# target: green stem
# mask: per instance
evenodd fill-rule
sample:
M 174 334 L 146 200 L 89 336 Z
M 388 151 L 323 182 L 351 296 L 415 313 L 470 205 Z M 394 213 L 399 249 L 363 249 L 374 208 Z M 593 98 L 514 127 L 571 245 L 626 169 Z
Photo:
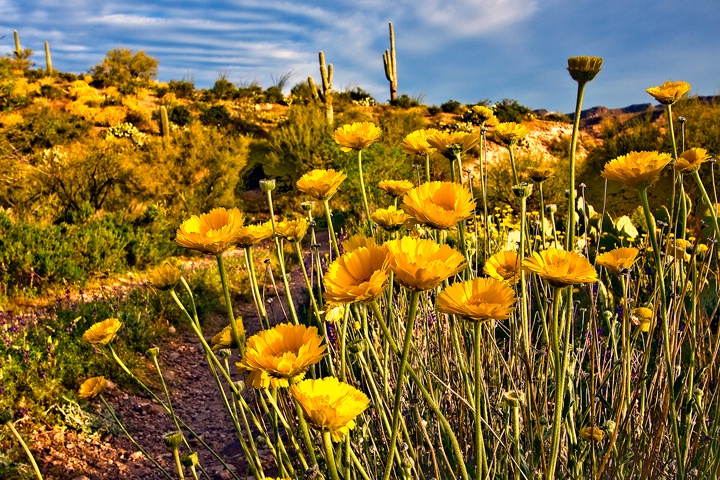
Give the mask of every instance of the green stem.
M 360 181 L 364 207 L 366 215 L 366 220 L 370 226 L 372 225 L 372 221 L 370 216 L 370 212 L 368 203 L 364 178 L 362 164 L 362 150 L 358 150 L 358 164 Z
M 184 480 L 185 476 L 184 475 L 183 468 L 182 464 L 180 460 L 179 450 L 176 446 L 172 451 L 173 457 L 175 461 L 176 467 L 178 471 L 179 477 L 180 480 Z
M 720 239 L 720 228 L 717 217 L 717 212 L 710 198 L 708 193 L 703 184 L 701 178 L 699 174 L 699 170 L 695 170 L 692 174 L 694 179 L 700 190 L 702 194 L 703 201 L 710 210 L 710 217 L 712 225 L 716 238 Z
M 426 182 L 430 182 L 431 181 L 430 168 L 430 154 L 428 153 L 423 154 L 423 155 L 425 159 L 425 164 Z
M 329 199 L 324 199 L 323 201 L 328 227 L 329 234 L 332 246 L 336 256 L 339 257 L 340 255 L 337 239 L 335 233 L 332 222 L 331 211 L 329 205 Z
M 167 478 L 173 480 L 173 477 L 155 460 L 150 456 L 148 452 L 143 449 L 126 429 L 122 423 L 117 417 L 114 411 L 104 398 L 104 395 L 99 395 L 99 397 L 117 424 L 123 432 L 135 447 L 147 458 L 152 462 L 154 466 L 160 470 Z
M 323 445 L 325 450 L 326 456 L 326 462 L 329 476 L 331 480 L 340 480 L 337 470 L 331 436 L 331 433 L 328 431 L 324 431 L 322 435 L 323 441 Z
M 284 260 L 284 256 L 282 242 L 281 238 L 275 237 L 276 248 L 277 250 L 283 285 L 285 292 L 286 302 L 290 311 L 292 320 L 295 325 L 299 325 L 299 321 L 293 299 L 287 274 Z
M 261 320 L 261 323 L 264 329 L 270 329 L 269 321 L 261 293 L 260 292 L 254 262 L 254 257 L 252 251 L 252 247 L 245 247 L 245 253 L 246 267 L 248 271 L 248 275 L 253 296 L 255 300 L 257 310 Z
M 224 298 L 226 305 L 228 319 L 230 323 L 233 339 L 237 345 L 240 357 L 242 357 L 244 353 L 245 343 L 245 331 L 242 322 L 239 329 L 236 319 L 234 315 L 231 298 L 228 285 L 226 272 L 223 258 L 221 253 L 216 256 Z
M 487 459 L 483 435 L 483 430 L 482 411 L 481 407 L 483 398 L 483 384 L 481 375 L 482 367 L 481 342 L 482 340 L 482 322 L 474 322 L 474 347 L 475 389 L 475 435 L 476 479 L 485 478 L 488 472 Z
M 24 450 L 29 460 L 38 479 L 42 480 L 43 477 L 31 451 L 17 430 L 12 422 L 8 422 L 7 424 L 13 434 L 20 444 Z
M 383 476 L 383 480 L 388 480 L 392 471 L 394 457 L 399 429 L 401 409 L 402 394 L 404 383 L 404 375 L 407 368 L 410 349 L 414 335 L 414 324 L 420 292 L 413 289 L 410 296 L 403 349 L 398 370 L 397 381 L 394 403 L 391 435 L 388 454 L 385 461 L 386 468 Z
M 639 187 L 639 194 L 644 213 L 653 252 L 655 263 L 657 287 L 660 291 L 662 304 L 661 309 L 663 344 L 664 356 L 666 364 L 667 384 L 669 402 L 668 413 L 675 452 L 679 480 L 685 478 L 685 463 L 682 453 L 676 407 L 676 398 L 674 388 L 675 381 L 674 374 L 674 366 L 667 308 L 667 296 L 666 292 L 663 266 L 657 239 L 654 220 L 651 214 L 647 194 L 647 186 Z
M 555 472 L 560 449 L 562 427 L 562 416 L 565 386 L 566 366 L 563 361 L 560 348 L 562 342 L 569 343 L 569 339 L 565 338 L 561 338 L 560 311 L 562 300 L 562 292 L 563 288 L 557 287 L 553 287 L 553 316 L 551 330 L 551 345 L 552 351 L 555 361 L 555 388 L 554 407 L 552 427 L 551 448 L 546 475 L 547 480 L 552 480 L 556 479 Z M 568 318 L 564 321 L 569 325 L 572 319 Z
M 516 168 L 514 154 L 513 145 L 511 144 L 507 146 L 509 153 L 509 157 L 511 165 L 513 176 L 514 181 L 514 185 L 516 185 L 520 183 Z
M 574 247 L 575 215 L 574 217 L 575 207 L 575 171 L 577 143 L 579 134 L 579 130 L 582 106 L 586 82 L 579 81 L 578 86 L 576 104 L 571 140 L 569 174 L 569 192 L 567 217 L 566 242 L 566 250 L 571 251 Z

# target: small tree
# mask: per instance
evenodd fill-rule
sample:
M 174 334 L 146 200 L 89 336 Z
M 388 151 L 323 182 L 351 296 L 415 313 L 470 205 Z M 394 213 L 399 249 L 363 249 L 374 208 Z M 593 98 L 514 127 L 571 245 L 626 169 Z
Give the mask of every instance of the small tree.
M 149 56 L 143 50 L 135 53 L 128 49 L 115 49 L 108 52 L 103 62 L 90 69 L 93 77 L 93 86 L 100 87 L 114 86 L 123 91 L 129 92 L 140 86 L 145 85 L 150 80 L 157 76 L 158 60 Z

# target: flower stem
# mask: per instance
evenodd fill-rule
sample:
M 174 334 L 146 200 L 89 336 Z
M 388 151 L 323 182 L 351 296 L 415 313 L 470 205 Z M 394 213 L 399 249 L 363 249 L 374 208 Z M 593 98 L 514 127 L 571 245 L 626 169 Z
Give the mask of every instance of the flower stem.
M 360 181 L 364 207 L 366 215 L 366 220 L 370 226 L 372 223 L 367 197 L 362 165 L 362 150 L 358 150 L 358 165 Z
M 551 346 L 554 359 L 555 372 L 555 390 L 554 407 L 552 427 L 551 448 L 546 475 L 547 480 L 554 480 L 557 461 L 559 454 L 562 429 L 562 416 L 565 386 L 566 366 L 561 355 L 561 342 L 569 342 L 568 338 L 561 338 L 560 311 L 562 300 L 562 294 L 563 288 L 557 287 L 553 287 L 553 314 L 551 330 Z M 572 322 L 568 317 L 565 321 L 568 325 Z
M 324 431 L 322 436 L 323 438 L 323 445 L 325 450 L 326 456 L 326 462 L 329 476 L 331 480 L 340 480 L 337 470 L 332 443 L 331 434 L 329 431 Z
M 42 480 L 43 477 L 37 464 L 30 450 L 25 441 L 24 441 L 12 422 L 8 422 L 7 424 L 15 437 L 23 448 L 29 460 L 38 479 Z
M 324 199 L 323 201 L 328 227 L 329 234 L 331 242 L 335 254 L 338 258 L 340 256 L 338 244 L 334 229 L 332 223 L 331 212 L 328 199 Z
M 578 86 L 576 100 L 576 106 L 573 124 L 573 129 L 571 139 L 569 174 L 569 190 L 567 218 L 566 241 L 566 250 L 571 251 L 574 246 L 575 216 L 574 217 L 575 207 L 575 170 L 577 143 L 579 134 L 579 128 L 585 87 L 587 83 L 582 81 L 578 81 Z
M 475 389 L 475 437 L 476 479 L 485 478 L 488 470 L 486 453 L 483 435 L 483 430 L 482 411 L 481 406 L 483 398 L 483 384 L 481 375 L 482 365 L 481 347 L 482 333 L 482 322 L 474 322 L 474 347 Z
M 408 311 L 408 315 L 406 321 L 406 328 L 402 353 L 398 370 L 397 381 L 394 403 L 391 435 L 388 454 L 385 461 L 386 468 L 383 476 L 383 480 L 388 480 L 392 471 L 393 463 L 393 458 L 395 453 L 400 421 L 402 393 L 404 384 L 404 375 L 408 365 L 408 359 L 414 333 L 414 324 L 420 292 L 413 289 L 410 297 Z
M 227 276 L 222 255 L 223 254 L 218 254 L 216 257 L 218 265 L 219 273 L 226 305 L 228 319 L 230 323 L 232 336 L 234 341 L 237 345 L 240 357 L 243 356 L 245 345 L 245 330 L 241 323 L 240 328 L 239 328 L 236 321 L 233 310 L 232 303 L 227 280 Z

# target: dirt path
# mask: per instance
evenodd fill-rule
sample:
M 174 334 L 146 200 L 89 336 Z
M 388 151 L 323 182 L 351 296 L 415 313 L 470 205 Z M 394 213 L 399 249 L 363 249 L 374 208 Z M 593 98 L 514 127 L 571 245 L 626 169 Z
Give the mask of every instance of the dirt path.
M 200 341 L 186 324 L 182 326 L 162 340 L 158 359 L 171 394 L 173 406 L 179 418 L 183 420 L 233 468 L 240 479 L 250 478 L 241 448 L 204 357 Z M 75 433 L 50 429 L 34 435 L 33 450 L 47 480 L 154 479 L 167 478 L 155 467 L 122 435 L 105 435 L 100 438 L 82 438 Z M 163 434 L 175 430 L 170 416 L 145 393 L 124 392 L 112 385 L 106 392 L 105 397 L 138 443 L 144 448 L 176 479 L 177 475 L 172 456 L 164 445 Z M 210 479 L 225 479 L 234 478 L 195 440 L 190 440 L 190 445 L 199 453 L 201 462 Z M 235 301 L 233 310 L 244 318 L 248 335 L 258 332 L 260 324 L 254 305 Z M 273 298 L 268 313 L 272 324 L 285 321 L 280 303 L 286 306 L 282 284 L 278 284 L 278 292 L 266 291 L 267 298 Z M 304 310 L 307 298 L 301 271 L 298 266 L 290 273 L 293 298 L 300 311 Z M 228 323 L 225 317 L 216 315 L 202 320 L 204 337 L 208 340 Z M 98 399 L 92 403 L 99 415 L 105 408 Z M 272 461 L 268 458 L 266 474 L 272 474 Z M 162 390 L 158 387 L 154 392 L 163 399 Z M 230 359 L 232 367 L 237 359 L 234 355 Z M 148 377 L 158 379 L 156 375 L 149 371 Z M 147 367 L 152 370 L 152 365 L 148 360 Z

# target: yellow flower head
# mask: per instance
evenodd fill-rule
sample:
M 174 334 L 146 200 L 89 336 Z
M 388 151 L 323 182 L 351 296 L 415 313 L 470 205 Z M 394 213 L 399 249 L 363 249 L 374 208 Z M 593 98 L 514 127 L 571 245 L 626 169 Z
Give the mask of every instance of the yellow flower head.
M 669 238 L 666 243 L 667 254 L 672 256 L 677 259 L 682 260 L 689 261 L 691 257 L 687 250 L 691 250 L 692 244 L 688 241 L 683 239 L 677 238 Z
M 497 141 L 507 146 L 515 145 L 519 141 L 523 139 L 528 133 L 528 129 L 524 125 L 513 122 L 505 122 L 497 124 L 493 131 L 494 136 Z
M 601 176 L 609 180 L 618 182 L 627 187 L 645 188 L 655 182 L 660 176 L 663 169 L 673 160 L 669 154 L 661 153 L 654 151 L 643 151 L 641 152 L 631 152 L 608 162 L 601 173 Z
M 575 253 L 553 248 L 550 248 L 539 253 L 534 251 L 532 258 L 525 259 L 522 266 L 528 271 L 535 273 L 554 287 L 563 287 L 585 283 L 593 283 L 597 282 L 598 278 L 597 272 L 586 258 Z
M 691 173 L 699 169 L 702 164 L 710 159 L 706 149 L 700 148 L 692 148 L 682 153 L 675 163 L 673 167 L 676 172 L 685 174 L 686 173 Z
M 526 173 L 527 173 L 528 178 L 537 183 L 541 183 L 552 177 L 555 173 L 554 169 L 544 165 L 533 168 L 529 168 Z
M 342 151 L 347 152 L 354 150 L 361 150 L 366 148 L 376 141 L 381 136 L 382 130 L 372 122 L 355 122 L 355 123 L 343 125 L 335 130 L 333 134 L 333 138 L 340 146 Z
M 401 145 L 401 149 L 405 154 L 412 155 L 425 155 L 430 153 L 434 149 L 428 142 L 428 137 L 440 132 L 435 129 L 420 129 L 412 132 L 405 137 Z
M 442 155 L 451 160 L 455 159 L 457 154 L 461 154 L 467 152 L 479 143 L 479 136 L 468 132 L 455 132 L 435 131 L 426 138 L 430 146 L 435 148 Z
M 222 330 L 212 337 L 211 342 L 213 352 L 214 351 L 225 349 L 237 348 L 237 345 L 233 339 L 232 330 L 230 325 L 226 325 Z M 245 337 L 244 323 L 239 316 L 236 320 L 236 326 L 238 330 L 238 334 L 241 339 Z
M 639 252 L 638 248 L 627 247 L 623 247 L 598 255 L 596 258 L 596 264 L 607 269 L 609 273 L 617 275 L 622 273 L 623 270 L 631 268 L 637 259 Z
M 91 399 L 104 392 L 107 384 L 106 379 L 102 376 L 97 377 L 93 377 L 85 380 L 78 390 L 78 394 L 80 398 L 85 399 Z
M 344 317 L 346 310 L 345 305 L 341 304 L 336 306 L 327 308 L 325 312 L 325 316 L 324 318 L 326 322 L 331 323 L 335 323 L 341 321 Z
M 337 442 L 342 441 L 347 433 L 355 427 L 355 418 L 359 415 L 368 407 L 370 400 L 365 394 L 348 384 L 340 381 L 332 376 L 323 379 L 305 380 L 289 388 L 291 394 L 298 402 L 308 423 L 318 430 L 331 433 L 333 441 Z
M 268 222 L 250 225 L 241 227 L 236 233 L 234 243 L 238 246 L 244 248 L 255 245 L 266 239 L 272 238 L 273 234 L 273 229 L 272 224 L 269 220 Z
M 122 322 L 116 318 L 110 318 L 94 324 L 83 334 L 82 339 L 86 342 L 95 345 L 103 345 L 108 343 L 113 340 L 117 332 L 122 327 Z
M 396 209 L 395 206 L 391 206 L 385 209 L 376 209 L 371 215 L 372 220 L 385 230 L 391 232 L 399 230 L 404 225 L 406 221 L 413 218 L 404 211 Z
M 630 310 L 630 319 L 635 325 L 639 326 L 641 332 L 649 332 L 654 320 L 653 310 L 649 308 L 645 307 L 638 307 Z
M 342 242 L 341 247 L 343 252 L 346 253 L 350 252 L 362 247 L 368 247 L 375 246 L 377 241 L 372 237 L 368 237 L 361 233 L 357 233 L 349 238 Z
M 408 191 L 414 187 L 413 183 L 407 180 L 383 180 L 378 183 L 378 187 L 393 197 L 399 197 L 404 195 Z
M 671 105 L 678 101 L 684 94 L 691 90 L 691 86 L 688 82 L 680 81 L 674 82 L 666 81 L 661 85 L 648 88 L 646 92 L 655 98 L 660 103 L 664 105 Z
M 416 218 L 418 222 L 437 229 L 451 229 L 459 222 L 472 217 L 476 205 L 469 190 L 459 184 L 451 182 L 436 182 L 425 183 L 409 191 L 404 198 L 402 206 L 404 211 Z
M 516 299 L 514 291 L 505 281 L 489 278 L 476 278 L 471 280 L 453 284 L 441 292 L 437 299 L 436 306 L 439 311 L 448 314 L 455 314 L 466 319 L 473 321 L 502 320 L 508 319 L 515 307 Z
M 277 235 L 290 242 L 298 242 L 302 240 L 306 233 L 310 225 L 306 219 L 302 218 L 297 220 L 286 220 L 279 222 L 277 222 L 275 227 Z
M 582 439 L 586 441 L 599 442 L 603 440 L 604 436 L 604 431 L 597 427 L 593 427 L 587 426 L 579 429 L 579 435 Z
M 396 281 L 408 289 L 422 291 L 435 288 L 446 279 L 462 271 L 465 267 L 465 259 L 463 255 L 447 245 L 439 245 L 431 240 L 407 237 L 385 243 L 389 252 L 389 261 L 390 269 L 394 272 Z
M 285 387 L 303 378 L 308 368 L 321 360 L 326 354 L 327 345 L 322 344 L 323 338 L 319 335 L 316 327 L 309 327 L 284 323 L 258 333 L 249 338 L 246 343 L 244 358 L 236 364 L 240 372 L 250 372 L 245 382 L 254 388 Z
M 180 225 L 176 235 L 176 243 L 181 246 L 202 252 L 217 255 L 233 247 L 236 233 L 241 228 L 244 221 L 244 216 L 239 209 L 235 208 L 229 210 L 224 208 L 217 208 L 199 216 L 194 215 Z
M 586 83 L 592 81 L 601 70 L 603 60 L 601 57 L 587 56 L 568 57 L 568 65 L 567 69 L 573 79 L 579 83 Z
M 147 276 L 147 281 L 152 288 L 162 291 L 170 290 L 179 283 L 183 272 L 179 267 L 170 261 L 167 261 L 150 271 Z
M 347 177 L 343 172 L 337 172 L 332 169 L 324 170 L 320 169 L 316 169 L 304 175 L 297 181 L 296 185 L 300 191 L 313 197 L 319 200 L 329 199 L 337 190 L 340 185 Z
M 494 118 L 494 113 L 493 109 L 483 105 L 474 105 L 471 109 L 473 116 L 479 124 L 483 124 L 489 120 L 489 119 Z
M 389 269 L 387 261 L 387 248 L 383 246 L 372 246 L 368 247 L 362 247 L 342 255 L 330 265 L 323 279 L 325 287 L 325 300 L 332 304 L 344 304 L 371 300 L 378 296 L 386 288 L 389 275 Z
M 511 285 L 517 284 L 521 277 L 521 267 L 519 261 L 519 257 L 515 251 L 509 250 L 499 252 L 491 256 L 486 262 L 483 268 L 484 273 L 490 277 L 498 280 L 502 280 Z

